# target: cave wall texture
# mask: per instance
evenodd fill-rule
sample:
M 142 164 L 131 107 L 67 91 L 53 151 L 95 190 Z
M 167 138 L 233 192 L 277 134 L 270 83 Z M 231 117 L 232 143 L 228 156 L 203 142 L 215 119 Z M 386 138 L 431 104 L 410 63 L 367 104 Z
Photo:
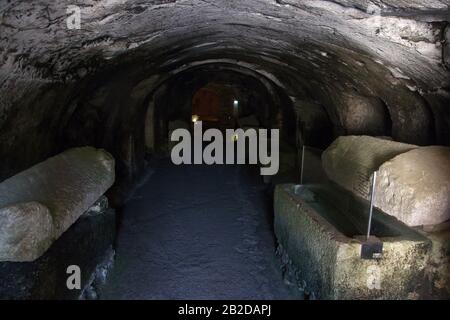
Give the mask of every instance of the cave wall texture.
M 144 118 L 152 94 L 176 75 L 213 66 L 247 75 L 259 81 L 275 96 L 280 92 L 299 110 L 306 109 L 313 113 L 315 104 L 322 118 L 324 109 L 332 125 L 333 135 L 358 134 L 387 135 L 398 141 L 422 145 L 438 144 L 450 145 L 450 63 L 449 0 L 333 0 L 178 0 L 134 1 L 120 0 L 23 1 L 5 0 L 0 2 L 0 136 L 1 180 L 70 146 L 87 144 L 108 149 L 117 159 L 118 167 L 139 166 L 144 153 Z M 74 4 L 81 8 L 81 29 L 68 29 L 67 24 L 67 7 Z

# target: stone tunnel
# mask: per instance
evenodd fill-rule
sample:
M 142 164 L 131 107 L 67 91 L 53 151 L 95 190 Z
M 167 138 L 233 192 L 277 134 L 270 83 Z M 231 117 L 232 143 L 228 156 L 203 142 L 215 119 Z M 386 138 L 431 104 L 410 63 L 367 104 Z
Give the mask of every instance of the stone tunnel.
M 0 2 L 0 299 L 450 299 L 450 41 L 448 0 L 243 0 L 84 0 L 40 1 L 6 0 Z M 278 131 L 270 150 L 278 159 L 276 174 L 262 177 L 259 170 L 269 164 L 247 161 L 255 157 L 250 150 L 236 164 L 218 159 L 219 142 L 212 164 L 204 161 L 180 164 L 173 161 L 174 134 L 180 130 L 195 134 L 199 124 L 215 136 L 230 129 Z M 69 285 L 69 270 L 80 270 L 82 278 Z M 237 135 L 222 142 L 236 145 L 247 138 Z

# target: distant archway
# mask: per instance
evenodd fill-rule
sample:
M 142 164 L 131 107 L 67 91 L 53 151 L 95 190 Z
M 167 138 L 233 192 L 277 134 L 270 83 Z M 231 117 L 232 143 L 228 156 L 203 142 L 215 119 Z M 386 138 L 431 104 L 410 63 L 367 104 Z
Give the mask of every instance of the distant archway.
M 208 127 L 214 127 L 223 129 L 234 127 L 234 117 L 235 119 L 234 102 L 238 96 L 233 87 L 215 83 L 210 83 L 196 91 L 192 99 L 192 116 L 195 121 L 201 121 Z

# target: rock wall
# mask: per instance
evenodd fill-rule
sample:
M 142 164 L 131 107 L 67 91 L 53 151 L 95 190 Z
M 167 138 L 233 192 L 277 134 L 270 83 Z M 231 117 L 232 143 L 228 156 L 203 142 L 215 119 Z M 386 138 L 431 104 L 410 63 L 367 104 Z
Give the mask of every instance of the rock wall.
M 141 126 L 135 124 L 144 118 L 139 110 L 147 104 L 150 95 L 161 85 L 177 74 L 219 64 L 273 83 L 291 99 L 314 101 L 325 108 L 335 134 L 377 134 L 388 130 L 397 141 L 425 145 L 439 141 L 448 145 L 447 133 L 449 72 L 445 67 L 448 55 L 448 1 L 328 1 L 258 0 L 236 1 L 223 0 L 211 2 L 198 0 L 176 1 L 124 1 L 92 0 L 79 2 L 81 29 L 69 29 L 67 9 L 74 1 L 43 1 L 4 1 L 0 3 L 0 154 L 0 179 L 4 179 L 65 149 L 68 135 L 76 142 L 70 146 L 93 145 L 113 152 L 118 144 L 128 144 L 130 134 L 138 136 Z M 321 140 L 314 136 L 309 140 Z

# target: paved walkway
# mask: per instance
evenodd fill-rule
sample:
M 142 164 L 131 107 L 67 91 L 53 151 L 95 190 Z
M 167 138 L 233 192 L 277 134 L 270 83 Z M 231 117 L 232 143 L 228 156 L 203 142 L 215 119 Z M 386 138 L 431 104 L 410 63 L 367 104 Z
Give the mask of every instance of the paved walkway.
M 266 187 L 263 183 L 258 169 L 244 166 L 177 166 L 161 162 L 124 208 L 122 225 L 119 232 L 115 265 L 100 293 L 103 299 L 293 299 L 293 295 L 283 281 L 275 255 L 275 243 L 272 227 L 272 210 Z

